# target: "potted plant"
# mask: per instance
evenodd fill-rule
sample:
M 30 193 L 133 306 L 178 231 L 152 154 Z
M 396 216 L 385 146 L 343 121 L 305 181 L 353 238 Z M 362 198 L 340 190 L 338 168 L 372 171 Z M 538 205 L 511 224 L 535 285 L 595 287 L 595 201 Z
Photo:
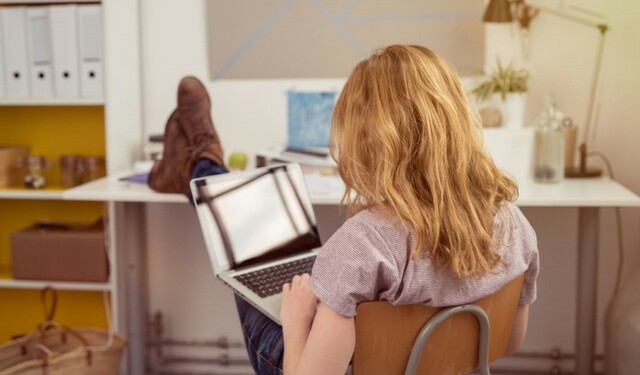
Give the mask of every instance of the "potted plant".
M 502 113 L 501 125 L 508 128 L 520 128 L 524 126 L 524 113 L 528 83 L 530 76 L 527 70 L 522 68 L 516 68 L 512 63 L 504 67 L 498 58 L 496 67 L 490 75 L 484 77 L 471 91 L 480 104 L 480 108 L 496 108 Z

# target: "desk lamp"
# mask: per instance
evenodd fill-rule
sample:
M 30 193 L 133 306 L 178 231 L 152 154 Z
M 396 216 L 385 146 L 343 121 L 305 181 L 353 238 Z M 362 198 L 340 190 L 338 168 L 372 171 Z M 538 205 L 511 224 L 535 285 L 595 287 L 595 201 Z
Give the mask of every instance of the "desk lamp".
M 590 91 L 584 132 L 583 141 L 578 147 L 579 155 L 579 163 L 578 167 L 572 166 L 567 166 L 565 170 L 565 176 L 570 178 L 597 177 L 603 173 L 600 169 L 587 167 L 587 143 L 591 130 L 592 118 L 599 79 L 604 48 L 605 39 L 605 35 L 609 28 L 607 24 L 594 22 L 580 18 L 548 8 L 536 7 L 540 10 L 559 17 L 584 25 L 599 29 L 600 35 L 599 44 L 596 56 L 595 66 Z M 490 0 L 483 16 L 483 21 L 489 23 L 503 23 L 512 22 L 514 18 L 511 9 L 511 4 L 519 4 L 522 6 L 528 7 L 523 0 Z M 526 19 L 527 26 L 531 19 Z
M 490 0 L 488 5 L 483 16 L 483 21 L 489 23 L 505 23 L 512 22 L 514 19 L 510 7 L 509 0 Z

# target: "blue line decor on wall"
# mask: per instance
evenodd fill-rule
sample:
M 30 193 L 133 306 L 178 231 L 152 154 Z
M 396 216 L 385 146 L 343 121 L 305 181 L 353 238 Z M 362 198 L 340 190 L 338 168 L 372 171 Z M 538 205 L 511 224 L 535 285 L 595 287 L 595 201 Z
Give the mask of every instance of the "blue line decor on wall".
M 353 66 L 376 49 L 391 44 L 420 44 L 435 50 L 456 67 L 460 74 L 473 74 L 484 66 L 484 28 L 480 19 L 484 3 L 476 0 L 384 0 L 207 0 L 208 54 L 211 79 L 302 78 L 345 78 Z

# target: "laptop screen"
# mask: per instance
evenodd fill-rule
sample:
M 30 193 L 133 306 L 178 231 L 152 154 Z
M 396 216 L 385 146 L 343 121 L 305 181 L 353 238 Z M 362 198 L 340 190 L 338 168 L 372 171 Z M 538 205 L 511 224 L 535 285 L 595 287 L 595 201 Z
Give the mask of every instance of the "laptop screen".
M 258 169 L 246 172 L 239 172 L 202 178 L 194 181 L 194 195 L 202 227 L 208 247 L 222 247 L 222 251 L 210 248 L 209 252 L 218 258 L 216 262 L 226 270 L 255 264 L 314 249 L 321 245 L 310 200 L 304 184 L 304 180 L 299 165 L 288 164 Z

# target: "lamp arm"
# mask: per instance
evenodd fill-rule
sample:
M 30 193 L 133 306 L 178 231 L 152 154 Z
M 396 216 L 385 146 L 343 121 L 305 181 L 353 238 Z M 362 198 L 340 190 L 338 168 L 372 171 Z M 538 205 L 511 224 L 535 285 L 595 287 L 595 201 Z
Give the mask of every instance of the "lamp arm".
M 600 33 L 600 39 L 596 55 L 596 59 L 589 96 L 583 141 L 579 147 L 580 158 L 579 163 L 579 168 L 577 172 L 573 171 L 569 174 L 564 173 L 570 177 L 592 177 L 600 175 L 600 171 L 586 168 L 587 150 L 587 143 L 590 139 L 591 127 L 593 119 L 594 108 L 600 74 L 605 43 L 605 35 L 609 28 L 607 24 L 595 22 L 545 7 L 535 6 L 539 10 L 573 22 L 598 29 Z M 512 4 L 520 5 L 526 2 L 523 0 L 507 0 Z M 520 25 L 526 28 L 531 19 L 527 19 L 525 25 Z
M 596 55 L 596 59 L 591 87 L 589 94 L 589 99 L 587 109 L 587 114 L 585 122 L 585 128 L 583 145 L 589 141 L 593 116 L 595 102 L 603 55 L 605 42 L 605 35 L 609 28 L 607 24 L 603 23 L 598 23 L 584 19 L 549 8 L 537 6 L 537 8 L 544 12 L 587 26 L 597 28 L 600 32 L 600 39 Z M 517 3 L 525 2 L 522 0 L 511 0 L 512 2 Z
M 608 25 L 604 23 L 598 23 L 580 18 L 575 16 L 544 7 L 537 7 L 542 11 L 553 15 L 562 18 L 587 26 L 597 28 L 600 33 L 600 38 L 596 54 L 596 58 L 591 86 L 589 94 L 583 139 L 583 143 L 579 146 L 580 160 L 580 170 L 585 171 L 586 167 L 586 156 L 587 152 L 586 145 L 590 140 L 595 103 L 601 68 L 605 43 L 605 37 L 606 33 L 609 29 Z M 514 0 L 518 2 L 523 0 Z
M 550 8 L 538 6 L 534 6 L 544 12 L 578 23 L 588 26 L 598 28 L 604 33 L 608 27 L 605 23 L 599 23 L 595 22 L 585 19 Z M 604 27 L 605 31 L 602 31 L 601 27 Z M 517 0 L 517 3 L 523 0 Z
M 605 43 L 605 34 L 608 29 L 607 25 L 602 24 L 597 26 L 600 31 L 600 39 L 596 57 L 596 63 L 594 69 L 593 78 L 589 98 L 587 114 L 585 125 L 585 133 L 583 138 L 585 143 L 589 141 L 593 113 L 595 109 L 594 107 L 601 68 L 602 61 Z

